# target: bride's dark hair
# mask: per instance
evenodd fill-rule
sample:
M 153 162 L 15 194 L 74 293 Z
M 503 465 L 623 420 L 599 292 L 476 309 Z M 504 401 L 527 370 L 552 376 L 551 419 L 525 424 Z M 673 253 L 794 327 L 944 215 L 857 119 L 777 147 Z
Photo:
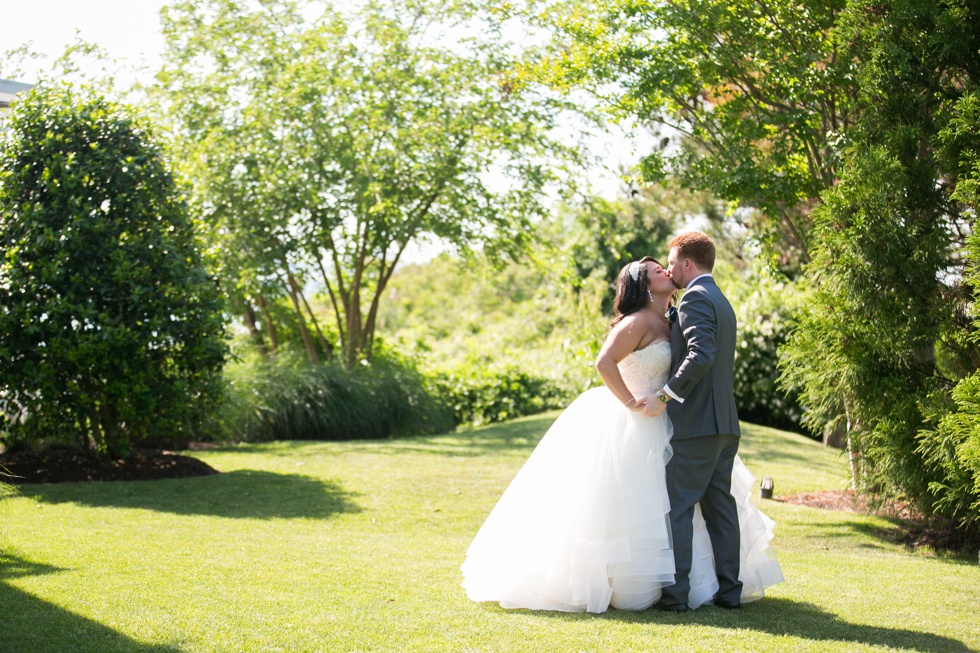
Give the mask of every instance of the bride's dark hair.
M 645 256 L 639 260 L 640 270 L 636 280 L 632 278 L 629 271 L 634 262 L 626 264 L 621 270 L 617 278 L 616 291 L 614 302 L 614 317 L 610 326 L 614 326 L 625 317 L 642 309 L 647 303 L 649 299 L 647 292 L 649 281 L 645 263 L 652 261 L 662 265 L 654 257 Z

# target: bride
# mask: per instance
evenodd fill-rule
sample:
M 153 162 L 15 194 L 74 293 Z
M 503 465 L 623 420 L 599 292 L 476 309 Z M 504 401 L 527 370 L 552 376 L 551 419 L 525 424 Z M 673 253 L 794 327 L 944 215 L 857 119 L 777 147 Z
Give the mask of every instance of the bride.
M 636 398 L 652 395 L 666 383 L 670 363 L 669 312 L 676 288 L 662 266 L 650 256 L 624 266 L 618 277 L 613 325 L 595 364 L 605 384 L 581 394 L 556 420 L 511 483 L 475 537 L 461 568 L 468 597 L 475 601 L 494 601 L 506 608 L 602 613 L 609 607 L 640 611 L 659 601 L 662 587 L 673 583 L 674 568 L 664 467 L 671 455 L 671 426 L 667 416 L 645 417 Z M 760 599 L 765 588 L 784 580 L 770 544 L 774 523 L 750 503 L 755 480 L 737 457 L 732 479 L 732 492 L 739 506 L 742 602 Z M 700 513 L 696 511 L 689 605 L 691 609 L 710 602 L 717 590 L 710 541 Z

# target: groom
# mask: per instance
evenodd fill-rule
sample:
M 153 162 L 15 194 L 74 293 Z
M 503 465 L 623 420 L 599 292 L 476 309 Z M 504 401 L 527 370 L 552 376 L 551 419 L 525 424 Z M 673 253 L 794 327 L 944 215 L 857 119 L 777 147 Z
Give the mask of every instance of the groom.
M 699 232 L 681 234 L 670 241 L 667 272 L 676 287 L 685 290 L 678 306 L 676 320 L 671 326 L 672 361 L 669 380 L 660 392 L 647 400 L 645 412 L 654 415 L 667 411 L 674 428 L 671 444 L 674 453 L 665 468 L 676 571 L 674 584 L 664 588 L 657 609 L 680 612 L 687 611 L 692 555 L 693 521 L 695 507 L 699 502 L 711 541 L 719 587 L 713 604 L 728 609 L 740 608 L 739 556 L 740 536 L 736 502 L 731 493 L 731 477 L 740 434 L 734 396 L 734 363 L 736 319 L 731 306 L 710 275 L 715 261 L 715 246 L 708 236 Z

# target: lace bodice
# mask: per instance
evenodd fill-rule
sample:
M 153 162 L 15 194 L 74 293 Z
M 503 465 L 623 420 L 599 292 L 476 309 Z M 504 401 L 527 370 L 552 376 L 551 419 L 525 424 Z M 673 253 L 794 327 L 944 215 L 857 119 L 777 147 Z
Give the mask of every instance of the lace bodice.
M 666 341 L 657 341 L 642 349 L 634 351 L 618 364 L 622 376 L 627 386 L 634 395 L 646 394 L 661 389 L 668 379 L 671 357 L 670 343 Z

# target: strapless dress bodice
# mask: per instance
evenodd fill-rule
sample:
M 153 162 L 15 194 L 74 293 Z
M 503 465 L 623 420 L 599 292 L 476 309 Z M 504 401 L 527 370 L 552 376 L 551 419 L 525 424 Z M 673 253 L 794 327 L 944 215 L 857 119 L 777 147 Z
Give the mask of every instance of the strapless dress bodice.
M 655 341 L 649 345 L 631 353 L 618 364 L 623 379 L 627 386 L 634 395 L 643 395 L 660 389 L 667 383 L 671 359 L 671 350 L 669 341 Z

